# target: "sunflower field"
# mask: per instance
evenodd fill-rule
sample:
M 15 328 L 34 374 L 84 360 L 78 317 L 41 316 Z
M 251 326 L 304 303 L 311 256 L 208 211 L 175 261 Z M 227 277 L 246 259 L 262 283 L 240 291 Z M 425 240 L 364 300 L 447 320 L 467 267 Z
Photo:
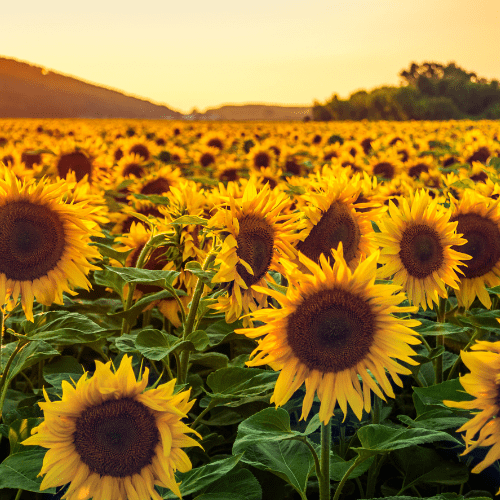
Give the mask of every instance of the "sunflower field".
M 186 500 L 348 500 L 377 498 L 450 500 L 494 498 L 500 491 L 500 125 L 493 121 L 402 122 L 224 122 L 109 120 L 0 120 L 0 375 L 0 500 L 153 500 L 182 498 Z

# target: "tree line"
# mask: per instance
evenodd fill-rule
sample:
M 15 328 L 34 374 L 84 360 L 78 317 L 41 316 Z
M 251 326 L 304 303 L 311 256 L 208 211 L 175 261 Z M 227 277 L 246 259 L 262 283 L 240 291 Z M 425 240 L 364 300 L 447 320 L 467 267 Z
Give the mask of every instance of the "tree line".
M 426 62 L 419 64 L 412 62 L 409 68 L 398 73 L 403 83 L 399 86 L 382 86 L 369 92 L 362 90 L 352 94 L 344 101 L 334 94 L 331 99 L 323 104 L 315 101 L 313 105 L 313 120 L 319 121 L 340 120 L 434 120 L 461 119 L 500 119 L 500 86 L 498 80 L 489 81 L 459 67 L 454 62 L 444 65 L 433 62 Z

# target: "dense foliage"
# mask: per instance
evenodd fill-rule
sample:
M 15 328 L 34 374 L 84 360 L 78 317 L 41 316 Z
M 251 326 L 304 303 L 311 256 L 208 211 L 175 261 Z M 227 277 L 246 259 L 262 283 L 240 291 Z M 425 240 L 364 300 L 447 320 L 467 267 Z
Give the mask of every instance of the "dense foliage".
M 413 62 L 407 70 L 402 70 L 399 75 L 402 79 L 402 83 L 399 87 L 391 86 L 384 86 L 368 92 L 363 89 L 352 94 L 345 101 L 335 95 L 325 103 L 314 102 L 313 119 L 318 121 L 339 120 L 420 120 L 471 119 L 500 119 L 500 89 L 498 80 L 489 81 L 461 68 L 454 63 L 444 65 L 432 62 L 425 62 L 419 65 Z

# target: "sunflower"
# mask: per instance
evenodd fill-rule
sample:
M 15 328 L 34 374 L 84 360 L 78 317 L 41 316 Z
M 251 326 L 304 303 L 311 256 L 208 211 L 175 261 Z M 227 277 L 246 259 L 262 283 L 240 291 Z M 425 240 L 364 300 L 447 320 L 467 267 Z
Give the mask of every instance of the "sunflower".
M 472 258 L 463 270 L 464 278 L 461 279 L 460 288 L 455 292 L 459 303 L 467 308 L 471 306 L 476 296 L 486 308 L 491 308 L 491 300 L 487 291 L 485 285 L 492 287 L 500 285 L 500 200 L 492 200 L 484 197 L 472 190 L 466 189 L 459 203 L 452 203 L 451 209 L 452 213 L 450 221 L 457 222 L 457 232 L 462 233 L 467 243 L 461 249 L 464 253 L 469 254 Z
M 386 210 L 380 204 L 358 202 L 362 187 L 359 175 L 350 178 L 344 174 L 337 176 L 319 177 L 309 183 L 308 192 L 301 196 L 306 203 L 299 203 L 307 218 L 306 238 L 297 243 L 297 249 L 318 264 L 321 253 L 330 258 L 332 251 L 338 247 L 339 242 L 343 243 L 345 258 L 351 268 L 355 267 L 359 261 L 377 249 L 373 238 L 375 234 L 371 222 L 379 217 L 381 212 Z M 367 211 L 362 211 L 358 208 L 367 208 Z M 323 172 L 332 171 L 324 169 Z
M 369 413 L 371 406 L 371 391 L 384 400 L 384 394 L 395 397 L 386 370 L 398 385 L 403 386 L 399 374 L 411 374 L 410 370 L 398 363 L 395 359 L 414 365 L 419 364 L 410 357 L 416 354 L 408 344 L 420 344 L 414 331 L 409 328 L 419 324 L 417 320 L 396 318 L 392 313 L 414 312 L 416 307 L 396 307 L 406 298 L 397 285 L 375 284 L 378 251 L 371 255 L 352 272 L 344 259 L 341 243 L 338 250 L 333 250 L 334 261 L 333 268 L 322 254 L 318 265 L 299 252 L 299 259 L 308 270 L 306 274 L 291 266 L 287 275 L 290 285 L 285 296 L 273 290 L 256 287 L 257 291 L 270 295 L 282 306 L 278 309 L 263 309 L 253 312 L 252 319 L 262 321 L 264 325 L 250 329 L 235 330 L 251 338 L 263 337 L 246 365 L 253 366 L 268 364 L 280 372 L 271 401 L 278 407 L 284 405 L 305 381 L 306 393 L 303 403 L 301 419 L 307 419 L 316 392 L 321 402 L 319 417 L 325 425 L 330 420 L 337 400 L 345 416 L 348 403 L 361 421 L 363 408 Z M 359 376 L 364 383 L 361 387 Z M 378 381 L 380 388 L 372 378 Z
M 474 417 L 459 428 L 457 432 L 465 432 L 466 449 L 464 455 L 479 446 L 489 446 L 493 445 L 482 462 L 477 465 L 472 469 L 472 473 L 479 473 L 500 458 L 500 356 L 500 342 L 477 341 L 471 348 L 474 352 L 461 352 L 461 358 L 465 365 L 470 369 L 469 373 L 460 378 L 460 382 L 467 393 L 475 397 L 474 400 L 458 402 L 446 400 L 444 402 L 447 406 L 470 410 L 476 409 L 480 411 Z M 479 433 L 477 441 L 472 440 Z M 500 494 L 500 489 L 496 494 Z
M 100 234 L 94 221 L 88 219 L 94 209 L 88 207 L 85 202 L 67 204 L 61 199 L 70 186 L 64 180 L 51 184 L 45 179 L 37 183 L 30 181 L 23 183 L 7 172 L 5 180 L 0 180 L 0 252 L 2 256 L 0 260 L 0 295 L 2 299 L 12 296 L 15 302 L 21 294 L 21 303 L 27 319 L 33 321 L 32 309 L 34 300 L 48 306 L 54 303 L 63 304 L 63 291 L 74 294 L 69 287 L 76 286 L 88 290 L 90 285 L 86 277 L 90 269 L 98 269 L 88 261 L 99 258 L 100 254 L 95 247 L 89 246 L 91 236 Z
M 298 214 L 283 214 L 292 201 L 285 193 L 275 193 L 267 184 L 258 192 L 254 183 L 249 182 L 246 186 L 241 199 L 235 199 L 229 190 L 228 208 L 220 208 L 207 224 L 214 233 L 224 238 L 221 249 L 214 264 L 220 268 L 212 279 L 212 283 L 228 283 L 228 294 L 219 298 L 214 308 L 225 312 L 227 322 L 231 323 L 237 320 L 243 312 L 247 313 L 264 305 L 267 299 L 262 293 L 253 291 L 253 286 L 257 284 L 266 286 L 266 281 L 272 278 L 267 274 L 270 269 L 279 270 L 279 257 L 295 258 L 293 242 L 299 237 L 298 233 L 302 227 Z
M 392 283 L 402 286 L 412 303 L 425 309 L 433 307 L 433 302 L 438 302 L 438 296 L 447 297 L 445 284 L 457 290 L 459 279 L 455 271 L 463 273 L 458 266 L 463 265 L 463 261 L 471 258 L 464 253 L 460 253 L 451 247 L 463 245 L 467 242 L 456 233 L 456 223 L 449 221 L 451 212 L 438 205 L 438 199 L 432 200 L 427 192 L 422 190 L 417 192 L 410 206 L 406 198 L 403 199 L 399 209 L 392 201 L 388 204 L 390 216 L 378 221 L 381 232 L 376 234 L 376 239 L 382 248 L 379 262 L 383 266 L 377 271 L 380 278 L 388 278 L 394 275 Z
M 44 415 L 44 421 L 32 431 L 33 435 L 24 441 L 23 445 L 38 445 L 47 449 L 40 474 L 45 476 L 40 486 L 41 490 L 70 483 L 62 499 L 73 500 L 104 499 L 108 500 L 147 499 L 161 500 L 161 496 L 155 491 L 154 484 L 170 489 L 180 498 L 179 483 L 175 482 L 174 471 L 186 472 L 193 467 L 183 448 L 201 445 L 185 433 L 190 432 L 201 436 L 182 422 L 195 401 L 188 402 L 191 389 L 174 394 L 175 379 L 154 389 L 146 390 L 149 371 L 146 367 L 141 380 L 137 381 L 132 368 L 132 358 L 125 355 L 115 373 L 111 370 L 111 361 L 105 364 L 96 360 L 96 370 L 89 379 L 85 373 L 73 387 L 67 380 L 62 383 L 63 393 L 60 401 L 50 401 L 44 389 L 45 402 L 39 403 Z

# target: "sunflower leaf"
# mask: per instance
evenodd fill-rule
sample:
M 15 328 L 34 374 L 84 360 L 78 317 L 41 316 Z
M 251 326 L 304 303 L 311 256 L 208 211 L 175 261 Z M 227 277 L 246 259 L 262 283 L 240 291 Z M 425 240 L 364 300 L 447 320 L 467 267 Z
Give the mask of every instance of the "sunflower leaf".
M 438 441 L 449 441 L 459 445 L 462 443 L 445 432 L 419 428 L 415 429 L 395 428 L 377 424 L 371 424 L 358 429 L 357 435 L 361 443 L 361 447 L 351 448 L 360 455 L 365 456 L 386 453 L 411 446 Z
M 172 285 L 173 281 L 179 276 L 180 272 L 168 270 L 157 270 L 141 269 L 133 267 L 115 268 L 104 265 L 104 268 L 110 272 L 116 274 L 122 279 L 124 283 L 139 283 L 163 287 L 167 284 Z
M 155 301 L 158 301 L 174 297 L 173 294 L 168 290 L 161 290 L 161 291 L 150 294 L 145 295 L 140 299 L 131 307 L 126 311 L 120 311 L 112 314 L 108 314 L 109 317 L 122 319 L 125 318 L 129 324 L 134 324 L 137 318 L 144 310 L 148 305 Z M 178 296 L 183 296 L 188 294 L 184 290 L 175 290 Z
M 109 336 L 113 333 L 103 328 L 93 321 L 82 314 L 64 311 L 50 311 L 48 312 L 34 316 L 34 322 L 23 321 L 23 328 L 30 340 L 42 340 L 57 345 L 72 345 L 78 343 L 90 343 Z
M 199 216 L 191 215 L 185 215 L 180 217 L 169 223 L 171 225 L 193 225 L 191 224 L 206 226 L 208 221 L 204 218 Z
M 81 364 L 72 356 L 60 356 L 52 363 L 44 365 L 43 370 L 43 376 L 46 382 L 47 382 L 53 386 L 59 388 L 64 380 L 71 383 L 72 380 L 76 382 L 83 374 L 84 370 Z
M 443 382 L 429 387 L 414 387 L 414 392 L 419 398 L 424 405 L 437 405 L 445 408 L 449 408 L 443 403 L 443 400 L 466 401 L 473 399 L 472 396 L 465 392 L 458 378 L 452 380 Z
M 258 481 L 252 473 L 247 469 L 232 469 L 227 475 L 214 482 L 205 489 L 202 494 L 196 497 L 196 500 L 227 500 L 229 497 L 232 500 L 260 500 L 262 497 L 262 489 Z
M 28 491 L 39 493 L 42 479 L 37 477 L 41 469 L 46 450 L 42 448 L 33 446 L 25 449 L 24 451 L 10 455 L 0 464 L 0 488 L 5 488 L 22 489 Z M 56 489 L 54 488 L 49 488 L 43 492 L 55 494 Z
M 278 376 L 278 372 L 269 371 L 256 368 L 228 367 L 214 371 L 207 376 L 207 384 L 213 392 L 206 391 L 208 398 L 219 400 L 226 405 L 231 406 L 242 404 L 252 399 L 266 394 L 272 391 Z
M 176 479 L 181 481 L 180 490 L 183 496 L 198 492 L 209 486 L 216 481 L 226 476 L 237 465 L 241 458 L 241 455 L 237 455 L 219 460 L 215 460 L 208 464 L 191 470 L 185 473 L 180 473 L 176 474 Z M 173 492 L 164 488 L 159 488 L 162 498 L 166 500 L 174 499 L 178 498 Z
M 217 272 L 213 271 L 203 270 L 201 264 L 196 261 L 191 261 L 186 263 L 185 270 L 190 272 L 196 276 L 205 284 L 213 288 L 214 285 L 211 280 L 216 273 Z

